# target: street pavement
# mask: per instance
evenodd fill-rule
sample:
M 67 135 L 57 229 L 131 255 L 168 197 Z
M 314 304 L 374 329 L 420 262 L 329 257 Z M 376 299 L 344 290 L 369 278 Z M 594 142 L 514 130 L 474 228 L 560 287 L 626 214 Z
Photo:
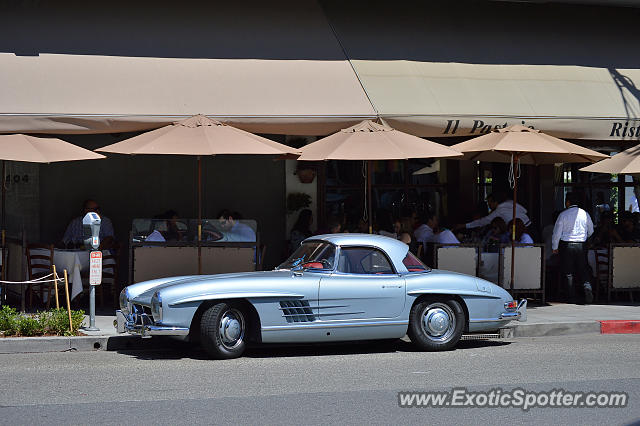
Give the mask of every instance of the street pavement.
M 571 336 L 522 338 L 462 342 L 455 351 L 434 353 L 418 352 L 405 341 L 358 344 L 251 348 L 241 359 L 221 361 L 208 360 L 203 352 L 183 344 L 167 344 L 162 351 L 102 351 L 0 355 L 0 375 L 2 382 L 0 401 L 0 424 L 103 424 L 124 423 L 149 424 L 332 424 L 505 424 L 514 423 L 571 424 L 629 424 L 640 419 L 640 334 L 612 335 L 586 334 Z M 627 408 L 533 408 L 525 412 L 519 408 L 399 408 L 397 392 L 402 391 L 450 390 L 460 385 L 475 391 L 486 391 L 498 387 L 508 390 L 518 387 L 537 392 L 561 388 L 570 391 L 624 391 L 630 395 Z

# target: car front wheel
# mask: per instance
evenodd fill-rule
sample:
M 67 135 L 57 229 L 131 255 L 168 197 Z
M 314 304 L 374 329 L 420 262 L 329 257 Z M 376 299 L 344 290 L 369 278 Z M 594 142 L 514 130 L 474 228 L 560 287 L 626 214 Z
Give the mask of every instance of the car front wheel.
M 432 351 L 448 350 L 453 348 L 461 338 L 465 323 L 465 315 L 462 306 L 456 300 L 450 299 L 441 299 L 437 299 L 423 300 L 413 306 L 411 310 L 408 334 L 412 342 L 423 350 Z
M 244 351 L 246 346 L 245 338 L 246 326 L 245 316 L 241 310 L 236 307 L 226 303 L 219 303 L 210 307 L 203 313 L 200 326 L 201 336 L 201 343 L 206 352 L 213 358 L 218 359 L 228 359 L 240 357 Z

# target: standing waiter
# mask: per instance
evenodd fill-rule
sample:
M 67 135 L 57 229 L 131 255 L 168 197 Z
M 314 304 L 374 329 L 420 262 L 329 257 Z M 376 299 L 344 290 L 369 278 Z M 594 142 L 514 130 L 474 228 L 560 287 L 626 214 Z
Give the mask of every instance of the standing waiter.
M 589 275 L 586 259 L 585 242 L 593 233 L 593 223 L 588 213 L 577 206 L 578 200 L 576 194 L 567 192 L 565 204 L 566 209 L 560 213 L 553 229 L 552 242 L 553 254 L 559 253 L 561 270 L 566 279 L 567 290 L 569 302 L 573 302 L 577 294 L 579 300 L 584 292 L 584 303 L 592 303 L 593 297 L 591 286 L 587 279 Z

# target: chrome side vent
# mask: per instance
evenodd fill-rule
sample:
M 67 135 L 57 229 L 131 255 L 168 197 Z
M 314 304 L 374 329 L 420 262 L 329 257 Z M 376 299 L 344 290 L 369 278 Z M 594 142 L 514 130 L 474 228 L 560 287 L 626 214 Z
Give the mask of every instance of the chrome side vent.
M 308 301 L 304 300 L 296 300 L 292 301 L 281 301 L 279 309 L 282 311 L 282 315 L 288 323 L 307 322 L 315 321 L 316 317 L 313 313 Z

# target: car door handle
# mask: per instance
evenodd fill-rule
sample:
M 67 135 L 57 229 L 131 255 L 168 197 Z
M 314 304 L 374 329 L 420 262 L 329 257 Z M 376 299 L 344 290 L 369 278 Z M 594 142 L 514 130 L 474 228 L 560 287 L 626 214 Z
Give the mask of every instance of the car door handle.
M 385 288 L 402 288 L 402 285 L 382 285 L 383 290 Z

